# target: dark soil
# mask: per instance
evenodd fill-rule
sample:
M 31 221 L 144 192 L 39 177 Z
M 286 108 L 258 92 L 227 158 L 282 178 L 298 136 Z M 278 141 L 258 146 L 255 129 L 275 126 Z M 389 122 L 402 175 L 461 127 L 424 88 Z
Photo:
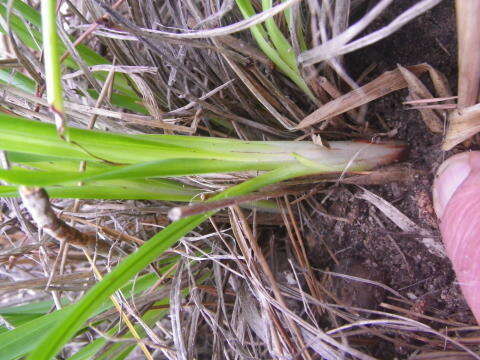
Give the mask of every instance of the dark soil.
M 339 186 L 324 204 L 328 214 L 343 218 L 349 221 L 338 221 L 326 216 L 316 215 L 317 236 L 310 241 L 311 259 L 314 267 L 335 269 L 342 268 L 341 272 L 361 277 L 373 271 L 381 271 L 384 283 L 410 299 L 415 310 L 445 319 L 449 319 L 476 324 L 459 290 L 449 261 L 430 254 L 419 241 L 419 234 L 405 234 L 376 208 L 365 201 L 354 197 L 361 190 L 354 186 Z M 414 169 L 420 172 L 409 182 L 367 187 L 368 189 L 394 205 L 420 227 L 429 230 L 437 241 L 441 241 L 431 199 L 431 188 L 435 171 L 442 161 L 452 154 L 443 152 L 440 148 L 442 137 L 428 132 L 417 110 L 406 110 L 402 102 L 406 100 L 409 91 L 405 90 L 394 93 L 368 105 L 367 119 L 373 128 L 382 129 L 382 125 L 377 120 L 377 115 L 383 119 L 390 130 L 398 129 L 394 138 L 408 143 L 410 152 L 406 162 Z M 392 36 L 362 50 L 348 55 L 345 60 L 345 66 L 354 79 L 373 63 L 378 65 L 365 81 L 369 81 L 386 71 L 392 70 L 399 64 L 406 66 L 426 62 L 446 75 L 455 94 L 456 84 L 456 38 L 454 1 L 445 1 L 432 10 L 413 21 Z M 371 27 L 380 28 L 416 1 L 395 1 L 387 13 Z M 409 354 L 399 349 L 391 349 L 388 353 L 381 345 L 373 355 L 382 358 Z M 326 244 L 336 255 L 342 265 L 335 265 L 322 244 Z M 356 305 L 365 305 L 365 299 L 357 299 Z M 364 258 L 361 266 L 353 259 Z M 386 298 L 385 302 L 396 304 L 394 300 Z M 422 77 L 426 85 L 430 85 L 427 77 Z M 378 306 L 378 301 L 372 304 L 370 300 L 371 308 Z

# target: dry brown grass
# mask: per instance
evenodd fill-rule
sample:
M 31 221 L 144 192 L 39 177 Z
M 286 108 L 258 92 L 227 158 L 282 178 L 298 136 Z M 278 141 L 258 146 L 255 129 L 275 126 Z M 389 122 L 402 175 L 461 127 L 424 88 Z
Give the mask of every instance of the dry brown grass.
M 84 346 L 93 336 L 109 339 L 97 356 L 118 342 L 136 342 L 146 355 L 160 359 L 342 359 L 347 358 L 372 359 L 377 341 L 396 347 L 418 359 L 478 358 L 479 327 L 447 319 L 437 309 L 421 309 L 402 292 L 379 282 L 312 267 L 306 237 L 316 225 L 309 207 L 338 221 L 350 221 L 330 215 L 322 207 L 322 199 L 343 184 L 359 186 L 413 179 L 415 171 L 399 166 L 371 172 L 302 179 L 268 189 L 264 193 L 208 204 L 209 208 L 228 208 L 179 243 L 165 257 L 180 256 L 180 260 L 170 273 L 160 276 L 155 287 L 132 299 L 116 298 L 123 311 L 107 311 L 91 320 L 101 322 L 71 343 L 67 353 Z M 293 13 L 309 20 L 312 49 L 299 55 L 303 73 L 319 101 L 311 102 L 284 76 L 275 70 L 270 60 L 260 52 L 247 32 L 239 32 L 263 17 L 244 21 L 232 1 L 164 1 L 119 1 L 112 7 L 99 0 L 66 1 L 65 31 L 93 47 L 104 50 L 106 56 L 120 64 L 113 67 L 88 67 L 64 76 L 65 85 L 83 92 L 88 84 L 107 96 L 105 100 L 83 103 L 73 90 L 67 93 L 66 112 L 75 126 L 115 129 L 127 133 L 183 133 L 240 138 L 250 140 L 321 136 L 316 140 L 328 147 L 328 138 L 367 138 L 391 135 L 365 125 L 365 104 L 407 86 L 410 92 L 409 105 L 416 105 L 431 132 L 442 132 L 446 106 L 431 109 L 423 104 L 437 101 L 416 76 L 429 71 L 438 97 L 448 101 L 453 97 L 442 75 L 426 64 L 392 70 L 361 86 L 349 78 L 341 57 L 386 35 L 441 1 L 421 1 L 389 25 L 354 40 L 392 1 L 382 0 L 369 13 L 362 13 L 362 1 L 325 1 L 306 1 L 294 7 Z M 57 248 L 37 230 L 24 206 L 16 199 L 1 199 L 0 228 L 0 305 L 7 306 L 54 298 L 56 308 L 62 308 L 62 295 L 74 302 L 95 280 L 83 255 L 70 248 L 55 261 Z M 169 222 L 167 212 L 178 204 L 130 201 L 56 201 L 52 202 L 64 220 L 74 223 L 80 231 L 95 231 L 101 239 L 109 240 L 128 253 Z M 117 109 L 108 102 L 107 88 L 100 87 L 90 73 L 104 69 L 130 74 L 150 114 L 141 115 Z M 332 286 L 338 277 L 380 288 L 389 295 L 379 309 L 360 308 L 342 303 Z M 366 191 L 356 196 L 372 203 L 403 231 L 421 233 L 420 243 L 439 256 L 444 256 L 436 239 L 387 202 Z M 51 122 L 49 115 L 35 110 L 36 104 L 47 104 L 40 94 L 34 96 L 1 84 L 1 103 L 14 113 Z M 181 181 L 203 187 L 206 194 L 243 179 L 242 173 L 215 178 L 189 176 Z M 22 67 L 31 74 L 40 71 L 33 55 L 21 56 L 13 37 L 4 38 L 3 45 L 18 62 L 3 62 L 1 66 Z M 140 319 L 156 301 L 169 296 L 168 315 L 150 327 Z M 278 206 L 271 215 L 243 209 L 238 204 L 276 197 Z M 127 330 L 128 321 L 141 326 L 146 335 L 141 339 L 119 339 Z M 175 218 L 206 210 L 203 205 L 176 208 Z M 339 262 L 334 251 L 325 246 L 324 256 L 334 264 Z M 477 118 L 478 109 L 471 107 L 464 110 L 463 119 Z M 365 15 L 353 26 L 347 27 L 350 13 Z M 115 258 L 97 269 L 101 275 L 116 263 Z M 119 327 L 116 338 L 108 335 L 108 329 Z M 289 26 L 279 19 L 286 34 Z M 130 358 L 143 356 L 135 351 Z

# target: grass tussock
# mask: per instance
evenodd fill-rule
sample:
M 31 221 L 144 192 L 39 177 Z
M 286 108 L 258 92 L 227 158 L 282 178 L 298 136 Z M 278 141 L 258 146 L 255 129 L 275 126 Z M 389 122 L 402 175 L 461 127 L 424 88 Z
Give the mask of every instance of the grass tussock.
M 321 269 L 314 265 L 308 238 L 316 231 L 316 215 L 340 222 L 352 221 L 326 212 L 322 204 L 341 186 L 365 186 L 412 180 L 419 173 L 404 165 L 390 165 L 405 158 L 406 145 L 367 122 L 367 104 L 405 87 L 411 92 L 406 104 L 419 111 L 430 133 L 442 133 L 444 112 L 451 109 L 453 96 L 443 75 L 427 64 L 394 68 L 367 82 L 350 77 L 344 55 L 381 40 L 441 2 L 437 0 L 419 0 L 379 28 L 374 25 L 390 7 L 392 0 L 382 0 L 371 6 L 364 1 L 168 1 L 90 0 L 42 1 L 0 0 L 1 57 L 0 62 L 0 211 L 0 352 L 2 359 L 49 359 L 56 356 L 72 359 L 262 359 L 377 358 L 386 344 L 414 359 L 435 359 L 438 355 L 479 357 L 475 352 L 477 326 L 445 318 L 438 309 L 424 309 L 405 292 L 385 285 L 382 280 L 339 271 L 338 252 L 321 243 L 324 258 L 332 266 Z M 370 202 L 405 232 L 420 232 L 419 245 L 442 257 L 437 241 L 391 204 L 364 189 L 356 196 Z M 382 300 L 371 307 L 344 297 L 338 287 L 343 282 L 362 293 L 382 293 Z M 428 72 L 435 91 L 434 96 L 418 78 Z M 476 112 L 470 106 L 464 116 Z

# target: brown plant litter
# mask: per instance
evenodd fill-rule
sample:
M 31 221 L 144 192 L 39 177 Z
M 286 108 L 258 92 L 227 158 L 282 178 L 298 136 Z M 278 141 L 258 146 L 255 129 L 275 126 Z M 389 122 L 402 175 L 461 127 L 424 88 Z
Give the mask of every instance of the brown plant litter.
M 61 22 L 71 38 L 65 58 L 79 59 L 74 49 L 80 42 L 99 50 L 115 65 L 80 66 L 80 70 L 62 73 L 64 83 L 76 88 L 66 92 L 65 112 L 72 126 L 110 130 L 130 134 L 187 134 L 260 140 L 312 138 L 318 146 L 328 147 L 329 141 L 351 139 L 362 141 L 390 139 L 409 143 L 409 153 L 401 163 L 367 172 L 349 172 L 301 178 L 272 186 L 253 194 L 210 203 L 183 204 L 154 201 L 73 200 L 45 198 L 38 189 L 22 189 L 23 203 L 16 199 L 0 200 L 0 308 L 48 300 L 59 310 L 66 300 L 73 301 L 114 266 L 118 258 L 130 253 L 174 219 L 212 209 L 223 209 L 183 239 L 142 273 L 155 276 L 155 285 L 136 295 L 111 297 L 116 306 L 89 319 L 89 327 L 64 348 L 62 356 L 69 357 L 96 338 L 107 339 L 93 359 L 128 345 L 137 346 L 127 359 L 479 359 L 480 332 L 459 290 L 449 261 L 445 258 L 430 197 L 433 175 L 449 150 L 480 149 L 478 133 L 478 53 L 467 49 L 478 48 L 478 6 L 467 0 L 457 0 L 459 25 L 457 30 L 453 1 L 421 0 L 274 1 L 271 9 L 261 13 L 261 1 L 253 1 L 258 15 L 244 20 L 233 1 L 133 1 L 67 0 Z M 296 37 L 291 47 L 299 56 L 300 72 L 319 101 L 312 101 L 287 78 L 259 48 L 246 29 L 274 13 L 281 32 L 290 37 L 304 31 L 309 51 L 302 51 L 303 43 Z M 52 122 L 41 85 L 34 94 L 0 83 L 0 111 Z M 142 114 L 112 106 L 112 82 L 102 88 L 93 75 L 108 71 L 111 81 L 121 73 L 128 74 L 147 112 Z M 41 54 L 24 52 L 15 37 L 3 35 L 2 46 L 9 58 L 0 60 L 0 68 L 20 69 L 41 81 Z M 225 174 L 216 176 L 189 176 L 177 180 L 203 189 L 202 199 L 246 178 L 248 174 Z M 75 93 L 93 87 L 104 95 L 98 100 Z M 457 77 L 456 33 L 460 35 L 460 73 Z M 1 315 L 0 328 L 13 329 L 7 315 Z M 161 274 L 157 265 L 174 261 L 175 265 Z M 293 18 L 286 19 L 279 12 L 287 6 Z M 254 201 L 264 202 L 263 212 L 251 205 Z M 143 320 L 153 313 L 159 316 L 151 323 Z M 450 124 L 443 143 L 447 117 Z M 60 248 L 51 238 L 64 242 Z M 95 252 L 105 255 L 93 260 Z

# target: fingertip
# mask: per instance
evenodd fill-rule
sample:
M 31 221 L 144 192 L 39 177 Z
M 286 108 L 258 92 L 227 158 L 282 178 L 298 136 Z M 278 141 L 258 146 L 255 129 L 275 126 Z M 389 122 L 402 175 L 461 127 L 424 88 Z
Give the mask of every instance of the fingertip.
M 433 199 L 434 209 L 438 218 L 441 219 L 443 215 L 445 208 L 455 192 L 459 187 L 469 176 L 473 169 L 480 169 L 480 152 L 476 151 L 474 152 L 466 152 L 454 155 L 442 163 L 438 169 L 435 181 L 433 187 Z
M 480 274 L 480 151 L 457 154 L 448 159 L 439 167 L 433 188 L 433 195 L 434 207 L 440 222 L 440 229 L 447 254 L 452 263 L 458 281 L 467 302 L 480 325 Z

